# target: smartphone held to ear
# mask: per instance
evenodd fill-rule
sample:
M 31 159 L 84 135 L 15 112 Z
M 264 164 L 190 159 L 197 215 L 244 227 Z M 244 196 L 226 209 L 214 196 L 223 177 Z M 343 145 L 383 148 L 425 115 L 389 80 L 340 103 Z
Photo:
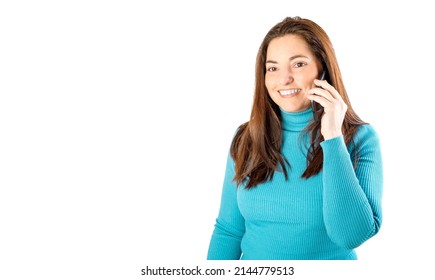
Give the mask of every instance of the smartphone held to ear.
M 313 110 L 314 119 L 315 121 L 319 121 L 320 120 L 323 113 L 323 108 L 320 104 L 315 101 L 311 101 L 312 110 Z M 323 70 L 318 79 L 320 80 L 324 80 L 326 75 L 326 70 Z

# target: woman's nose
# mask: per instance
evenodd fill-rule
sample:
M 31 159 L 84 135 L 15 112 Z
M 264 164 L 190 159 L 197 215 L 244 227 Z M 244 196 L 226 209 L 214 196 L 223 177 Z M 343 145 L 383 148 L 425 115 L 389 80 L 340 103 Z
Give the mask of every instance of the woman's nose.
M 287 85 L 291 83 L 292 83 L 293 79 L 293 75 L 292 75 L 291 71 L 287 70 L 283 70 L 281 73 L 280 80 L 280 84 L 283 85 Z

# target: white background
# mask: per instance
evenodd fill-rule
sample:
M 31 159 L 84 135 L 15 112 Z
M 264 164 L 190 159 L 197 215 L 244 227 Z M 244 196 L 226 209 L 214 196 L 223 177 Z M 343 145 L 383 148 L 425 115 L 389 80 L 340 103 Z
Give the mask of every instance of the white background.
M 328 279 L 342 275 L 364 276 L 375 275 L 412 277 L 433 274 L 434 229 L 433 130 L 434 111 L 430 97 L 433 93 L 434 71 L 433 15 L 427 1 L 367 1 L 361 2 L 327 1 L 3 1 L 0 5 L 0 279 L 144 279 L 139 270 L 147 265 L 174 267 L 179 266 L 211 265 L 204 262 L 218 209 L 226 157 L 231 138 L 237 126 L 248 119 L 253 93 L 255 56 L 265 34 L 273 25 L 287 16 L 299 16 L 312 19 L 324 28 L 333 42 L 349 96 L 357 113 L 376 128 L 381 138 L 385 177 L 383 206 L 384 222 L 379 234 L 356 250 L 360 260 L 349 269 L 349 265 L 341 262 L 329 271 L 323 262 L 296 262 L 302 269 L 299 280 L 313 272 Z

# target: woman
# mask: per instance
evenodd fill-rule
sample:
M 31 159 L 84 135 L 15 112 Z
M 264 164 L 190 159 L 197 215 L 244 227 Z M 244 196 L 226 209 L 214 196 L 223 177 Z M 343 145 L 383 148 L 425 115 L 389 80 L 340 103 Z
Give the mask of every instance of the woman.
M 310 20 L 296 17 L 285 19 L 273 27 L 266 35 L 259 49 L 256 64 L 256 82 L 253 106 L 249 121 L 239 127 L 232 141 L 227 163 L 219 212 L 208 250 L 208 259 L 264 259 L 268 260 L 303 259 L 358 259 L 354 249 L 379 232 L 382 220 L 381 201 L 383 182 L 382 160 L 378 135 L 372 126 L 363 122 L 353 110 L 346 92 L 332 44 L 322 28 Z

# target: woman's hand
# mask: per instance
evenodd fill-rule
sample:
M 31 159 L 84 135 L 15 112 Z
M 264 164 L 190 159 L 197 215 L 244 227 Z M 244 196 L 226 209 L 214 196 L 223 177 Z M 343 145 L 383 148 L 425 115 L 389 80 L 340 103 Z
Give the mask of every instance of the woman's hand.
M 342 135 L 342 126 L 346 111 L 347 111 L 347 106 L 336 89 L 332 86 L 325 80 L 319 80 L 315 79 L 314 83 L 316 87 L 313 88 L 308 91 L 307 98 L 318 103 L 325 109 L 321 118 L 321 132 L 325 140 L 331 139 Z

